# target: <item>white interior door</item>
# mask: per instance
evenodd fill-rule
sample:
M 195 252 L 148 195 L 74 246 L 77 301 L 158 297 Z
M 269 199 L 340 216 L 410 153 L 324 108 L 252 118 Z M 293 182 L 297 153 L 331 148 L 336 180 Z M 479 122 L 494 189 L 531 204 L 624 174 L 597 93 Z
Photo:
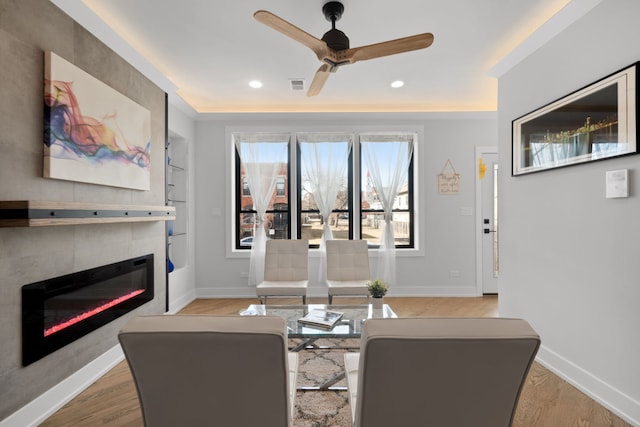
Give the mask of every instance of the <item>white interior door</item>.
M 487 148 L 476 152 L 478 177 L 477 196 L 479 200 L 477 204 L 477 217 L 479 221 L 477 233 L 477 244 L 478 252 L 477 257 L 479 294 L 498 294 L 499 258 L 499 225 L 498 202 L 498 153 L 494 148 Z

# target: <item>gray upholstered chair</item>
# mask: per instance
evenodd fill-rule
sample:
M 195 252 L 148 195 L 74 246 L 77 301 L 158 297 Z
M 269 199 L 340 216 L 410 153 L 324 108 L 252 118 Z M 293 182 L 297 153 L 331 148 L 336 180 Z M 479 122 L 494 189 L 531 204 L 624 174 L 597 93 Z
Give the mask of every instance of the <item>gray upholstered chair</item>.
M 370 279 L 368 244 L 366 240 L 326 240 L 326 246 L 327 276 L 328 296 L 329 304 L 332 304 L 333 296 L 363 296 L 368 298 L 369 294 L 367 288 L 367 284 Z
M 256 288 L 257 295 L 262 304 L 266 304 L 267 297 L 297 296 L 302 297 L 302 303 L 306 305 L 306 295 L 308 283 L 308 240 L 269 239 L 266 243 L 265 264 L 264 281 L 258 284 Z
M 286 321 L 279 317 L 266 316 L 254 317 L 198 315 L 136 316 L 124 326 L 118 336 L 135 381 L 146 426 L 262 426 L 280 427 L 292 425 L 297 367 L 297 355 L 287 351 Z
M 354 426 L 360 427 L 447 426 L 501 427 L 511 425 L 521 389 L 540 343 L 539 337 L 526 321 L 519 319 L 493 318 L 399 318 L 395 319 L 372 319 L 365 321 L 362 332 L 360 353 L 345 353 L 345 366 Z

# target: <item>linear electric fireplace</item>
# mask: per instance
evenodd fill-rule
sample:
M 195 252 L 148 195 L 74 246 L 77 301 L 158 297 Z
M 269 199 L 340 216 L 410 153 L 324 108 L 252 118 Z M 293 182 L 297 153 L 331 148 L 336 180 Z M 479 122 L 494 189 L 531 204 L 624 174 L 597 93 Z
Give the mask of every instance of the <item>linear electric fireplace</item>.
M 154 293 L 154 254 L 139 257 L 22 286 L 22 362 L 25 367 L 34 362 L 153 299 Z

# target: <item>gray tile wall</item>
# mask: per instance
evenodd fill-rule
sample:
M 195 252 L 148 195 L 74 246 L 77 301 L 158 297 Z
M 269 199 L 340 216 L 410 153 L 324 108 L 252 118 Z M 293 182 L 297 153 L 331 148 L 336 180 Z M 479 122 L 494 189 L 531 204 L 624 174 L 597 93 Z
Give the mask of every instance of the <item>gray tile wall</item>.
M 0 200 L 43 200 L 149 205 L 164 205 L 164 173 L 165 97 L 161 90 L 47 0 L 0 0 Z M 112 224 L 23 228 L 0 228 L 0 420 L 5 418 L 115 345 L 117 332 L 124 322 L 134 314 L 165 312 L 165 243 L 163 222 Z M 45 50 L 53 51 L 151 111 L 152 125 L 152 152 L 151 191 L 140 191 L 42 178 L 43 150 L 43 87 Z M 21 326 L 20 322 L 21 286 L 32 282 L 126 259 L 149 253 L 155 253 L 155 300 L 25 368 L 21 367 Z

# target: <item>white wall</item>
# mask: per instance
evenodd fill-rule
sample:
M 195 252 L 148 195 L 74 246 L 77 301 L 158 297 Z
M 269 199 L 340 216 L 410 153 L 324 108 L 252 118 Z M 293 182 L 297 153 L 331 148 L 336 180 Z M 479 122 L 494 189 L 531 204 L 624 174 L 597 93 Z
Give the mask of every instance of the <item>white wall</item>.
M 379 130 L 419 129 L 418 193 L 420 202 L 416 215 L 419 227 L 420 249 L 406 254 L 400 254 L 397 262 L 398 284 L 390 290 L 390 295 L 424 296 L 445 295 L 476 295 L 475 270 L 475 216 L 462 216 L 461 207 L 475 208 L 475 147 L 496 145 L 497 134 L 495 113 L 353 114 L 340 114 L 269 114 L 229 115 L 221 114 L 199 117 L 196 127 L 195 166 L 196 292 L 199 297 L 255 297 L 255 289 L 248 286 L 246 277 L 240 275 L 249 269 L 248 255 L 227 254 L 230 243 L 229 190 L 232 184 L 229 166 L 230 153 L 225 147 L 227 130 L 245 127 L 290 130 L 302 129 L 309 130 L 351 129 L 358 130 L 373 127 Z M 461 190 L 459 195 L 442 196 L 437 194 L 437 177 L 448 158 L 461 175 Z M 315 278 L 315 273 L 310 273 L 310 295 L 326 295 L 326 289 Z M 317 267 L 317 259 L 311 254 L 310 271 Z M 449 270 L 460 270 L 460 277 L 449 277 Z M 213 215 L 218 208 L 221 216 Z
M 500 315 L 526 318 L 543 338 L 539 360 L 584 391 L 636 425 L 640 425 L 640 335 L 637 328 L 640 323 L 640 264 L 637 259 L 640 248 L 640 202 L 638 191 L 640 187 L 640 156 L 632 156 L 516 177 L 501 174 L 501 238 Z M 501 153 L 511 153 L 511 121 L 516 118 L 628 65 L 640 59 L 640 26 L 636 23 L 640 12 L 640 3 L 636 0 L 606 0 L 499 79 L 499 149 Z M 605 171 L 624 168 L 630 169 L 631 198 L 623 199 L 605 199 Z M 508 154 L 500 157 L 501 171 L 511 171 L 511 161 Z

